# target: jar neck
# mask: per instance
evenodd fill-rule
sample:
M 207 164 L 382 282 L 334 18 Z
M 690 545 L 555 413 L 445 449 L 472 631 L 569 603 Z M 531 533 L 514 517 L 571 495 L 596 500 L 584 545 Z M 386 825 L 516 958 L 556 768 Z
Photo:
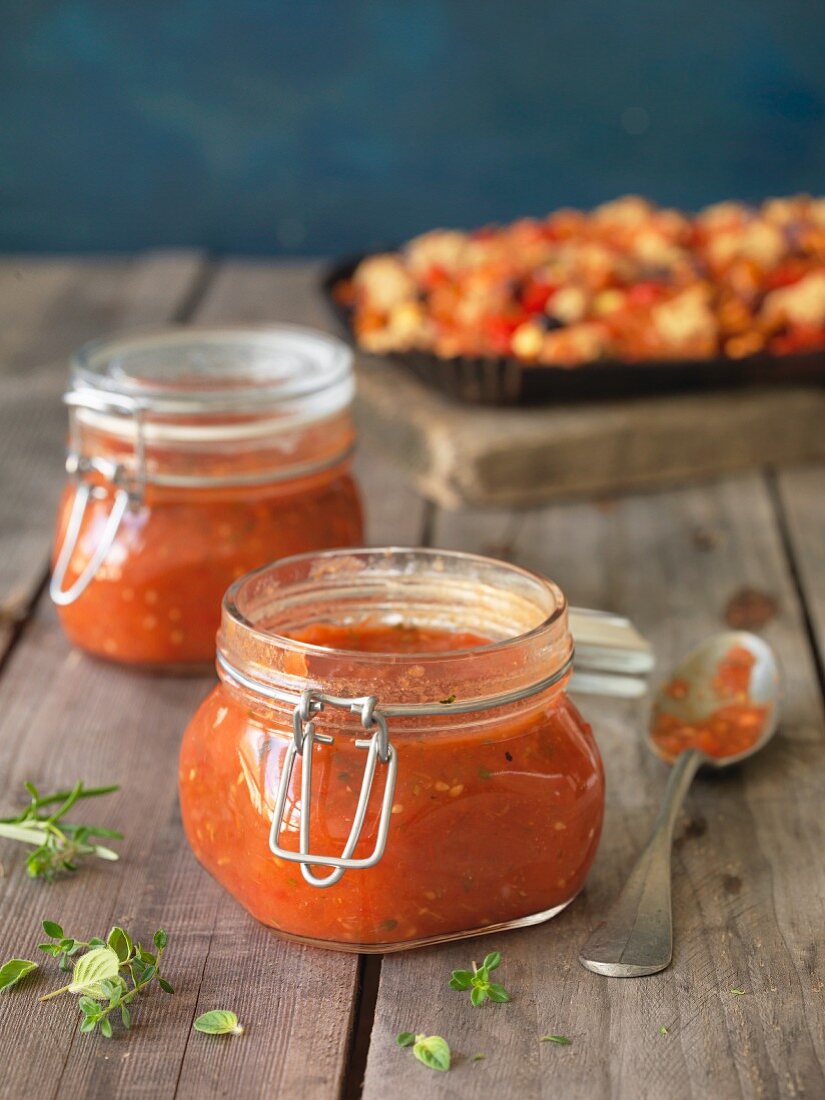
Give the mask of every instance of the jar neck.
M 84 460 L 101 460 L 105 464 L 120 468 L 125 479 L 163 489 L 232 489 L 280 484 L 292 490 L 296 482 L 321 483 L 339 475 L 347 464 L 356 439 L 351 414 L 348 408 L 322 420 L 293 424 L 269 417 L 252 425 L 220 421 L 170 427 L 149 419 L 125 424 L 86 410 L 71 410 L 70 450 Z
M 218 644 L 218 671 L 229 690 L 242 694 L 247 704 L 271 707 L 287 716 L 305 691 L 343 701 L 372 698 L 396 730 L 423 728 L 437 730 L 494 721 L 505 707 L 508 715 L 532 711 L 563 690 L 570 673 L 572 646 L 564 597 L 555 584 L 519 568 L 472 555 L 424 550 L 381 550 L 373 551 L 334 551 L 289 559 L 240 580 L 226 595 Z M 474 634 L 490 641 L 474 648 L 420 653 L 378 653 L 331 649 L 294 640 L 290 635 L 315 622 L 356 627 L 364 622 L 389 626 L 399 624 Z M 329 721 L 349 726 L 354 723 L 345 705 L 324 708 Z

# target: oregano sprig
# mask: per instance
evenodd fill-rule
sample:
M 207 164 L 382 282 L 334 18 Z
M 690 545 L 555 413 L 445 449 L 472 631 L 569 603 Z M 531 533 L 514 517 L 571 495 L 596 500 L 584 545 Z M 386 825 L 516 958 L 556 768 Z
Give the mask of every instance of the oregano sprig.
M 122 833 L 97 826 L 67 822 L 63 818 L 78 801 L 118 791 L 117 785 L 88 789 L 81 781 L 71 789 L 42 796 L 34 784 L 27 782 L 25 787 L 30 797 L 30 804 L 18 816 L 0 819 L 0 837 L 30 845 L 34 848 L 26 858 L 28 876 L 51 881 L 57 873 L 77 871 L 77 862 L 84 857 L 93 855 L 101 859 L 113 861 L 119 858 L 117 853 L 96 841 L 122 839 Z M 43 813 L 45 807 L 55 808 Z
M 129 933 L 119 926 L 113 927 L 105 941 L 97 937 L 84 941 L 65 936 L 62 927 L 54 921 L 44 921 L 43 926 L 47 935 L 58 942 L 40 944 L 39 949 L 59 959 L 63 970 L 72 969 L 72 979 L 68 984 L 41 997 L 41 1002 L 68 993 L 78 996 L 78 1006 L 82 1015 L 80 1031 L 87 1034 L 97 1029 L 106 1038 L 113 1037 L 112 1016 L 118 1013 L 125 1029 L 131 1028 L 130 1004 L 154 982 L 167 994 L 174 994 L 173 988 L 161 973 L 161 960 L 169 938 L 163 930 L 158 930 L 153 937 L 154 952 L 146 950 L 138 943 L 134 943 Z M 69 959 L 79 955 L 72 967 Z
M 488 999 L 496 1003 L 505 1003 L 510 1001 L 511 997 L 503 986 L 490 981 L 490 973 L 499 967 L 502 961 L 500 952 L 495 951 L 488 954 L 479 968 L 474 961 L 472 971 L 464 970 L 453 970 L 449 985 L 451 989 L 463 991 L 469 990 L 472 1004 L 477 1007 L 483 1004 Z

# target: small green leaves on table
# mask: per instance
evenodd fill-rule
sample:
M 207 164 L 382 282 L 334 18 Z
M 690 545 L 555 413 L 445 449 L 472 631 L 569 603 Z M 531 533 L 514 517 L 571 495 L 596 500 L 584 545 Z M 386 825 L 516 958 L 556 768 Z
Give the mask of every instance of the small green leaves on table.
M 42 796 L 32 783 L 24 784 L 30 796 L 30 803 L 23 812 L 15 817 L 0 819 L 0 837 L 30 845 L 33 849 L 27 857 L 27 871 L 30 877 L 52 881 L 57 873 L 77 871 L 77 861 L 91 854 L 101 859 L 113 861 L 119 858 L 116 852 L 98 843 L 100 839 L 117 840 L 122 839 L 122 834 L 102 827 L 70 823 L 63 820 L 65 814 L 80 800 L 107 794 L 119 790 L 117 786 L 86 788 L 81 781 L 73 789 Z M 47 806 L 55 809 L 42 812 Z
M 0 990 L 8 988 L 18 983 L 30 973 L 38 968 L 38 964 L 29 960 L 19 959 L 11 959 L 0 967 Z
M 545 1035 L 540 1038 L 539 1042 L 548 1042 L 563 1046 L 571 1045 L 571 1041 L 568 1037 L 561 1035 Z
M 232 1034 L 242 1034 L 244 1029 L 239 1023 L 237 1016 L 234 1012 L 227 1010 L 211 1010 L 201 1015 L 195 1020 L 193 1025 L 196 1030 L 205 1034 L 217 1035 Z
M 510 1001 L 511 997 L 502 985 L 490 981 L 490 973 L 501 965 L 501 955 L 498 951 L 487 954 L 483 963 L 479 968 L 473 961 L 473 971 L 461 970 L 453 971 L 449 984 L 451 989 L 463 991 L 470 990 L 470 1000 L 474 1006 L 479 1006 L 488 1000 L 498 1003 L 505 1003 Z
M 137 995 L 143 993 L 154 980 L 167 995 L 174 992 L 172 985 L 160 974 L 161 960 L 167 941 L 167 933 L 158 929 L 153 938 L 154 952 L 146 950 L 134 942 L 126 930 L 118 926 L 113 927 L 105 941 L 96 937 L 84 942 L 65 936 L 62 927 L 54 921 L 43 921 L 45 934 L 58 942 L 39 944 L 40 950 L 60 960 L 61 969 L 73 969 L 70 983 L 41 997 L 41 1002 L 66 993 L 78 996 L 78 1006 L 82 1015 L 80 1031 L 87 1034 L 97 1028 L 104 1037 L 111 1038 L 113 1033 L 112 1020 L 115 1013 L 119 1014 L 123 1027 L 129 1029 L 132 1023 L 130 1005 Z M 79 956 L 72 966 L 70 960 L 75 956 Z
M 412 1052 L 417 1059 L 430 1069 L 445 1072 L 450 1069 L 451 1055 L 449 1045 L 441 1036 L 428 1036 L 411 1032 L 401 1032 L 397 1037 L 396 1041 L 399 1046 L 404 1047 L 412 1046 Z

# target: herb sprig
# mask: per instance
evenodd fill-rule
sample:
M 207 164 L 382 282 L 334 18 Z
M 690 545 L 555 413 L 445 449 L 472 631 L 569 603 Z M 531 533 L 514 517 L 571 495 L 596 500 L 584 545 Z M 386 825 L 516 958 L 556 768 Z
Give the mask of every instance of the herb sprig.
M 496 1003 L 505 1003 L 511 1001 L 511 996 L 502 985 L 490 981 L 490 973 L 501 965 L 501 953 L 496 951 L 488 954 L 480 967 L 472 963 L 473 970 L 453 970 L 449 984 L 450 988 L 461 991 L 470 990 L 470 999 L 473 1005 L 478 1007 L 489 999 Z
M 27 782 L 25 787 L 30 796 L 30 803 L 19 816 L 0 819 L 0 837 L 34 846 L 26 861 L 28 876 L 52 881 L 57 873 L 77 871 L 78 860 L 91 855 L 113 862 L 119 858 L 118 853 L 96 842 L 99 840 L 121 840 L 123 835 L 118 832 L 97 826 L 70 823 L 62 819 L 78 801 L 114 792 L 120 789 L 115 785 L 89 789 L 80 781 L 74 788 L 42 796 L 34 784 Z M 55 807 L 52 811 L 42 812 L 45 807 Z
M 62 927 L 54 921 L 43 921 L 43 927 L 47 935 L 58 942 L 38 945 L 40 950 L 61 960 L 61 969 L 69 970 L 71 958 L 81 952 L 72 968 L 72 980 L 66 985 L 40 997 L 41 1003 L 67 993 L 78 995 L 78 1006 L 82 1015 L 80 1032 L 91 1033 L 97 1028 L 105 1038 L 113 1037 L 112 1015 L 117 1012 L 125 1029 L 131 1028 L 130 1003 L 154 982 L 167 994 L 174 994 L 174 989 L 161 973 L 161 960 L 169 938 L 163 930 L 158 930 L 153 937 L 154 952 L 146 950 L 134 942 L 126 930 L 118 926 L 113 927 L 105 941 L 97 937 L 84 941 L 65 936 Z

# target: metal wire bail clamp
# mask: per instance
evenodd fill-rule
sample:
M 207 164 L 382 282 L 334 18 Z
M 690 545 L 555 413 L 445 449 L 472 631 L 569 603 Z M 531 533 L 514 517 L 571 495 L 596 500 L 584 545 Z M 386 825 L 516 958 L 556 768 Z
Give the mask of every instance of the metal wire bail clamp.
M 293 736 L 288 745 L 282 768 L 269 837 L 269 849 L 279 858 L 299 863 L 302 875 L 309 884 L 318 887 L 332 886 L 340 880 L 347 869 L 363 869 L 376 865 L 383 856 L 388 836 L 397 772 L 397 758 L 395 749 L 389 741 L 386 718 L 376 709 L 377 699 L 372 696 L 361 699 L 345 700 L 305 691 L 293 713 Z M 324 709 L 327 704 L 361 713 L 362 726 L 367 730 L 374 729 L 371 738 L 355 739 L 355 746 L 368 750 L 357 804 L 349 834 L 340 857 L 310 853 L 311 790 L 314 743 L 333 744 L 334 737 L 316 732 L 314 716 Z M 352 856 L 362 832 L 378 761 L 388 767 L 375 844 L 371 855 L 357 859 Z M 284 814 L 288 793 L 297 755 L 302 756 L 301 807 L 299 827 L 299 849 L 296 853 L 279 845 L 279 835 L 284 825 Z M 312 866 L 326 866 L 334 869 L 326 876 L 315 875 Z
M 127 471 L 123 465 L 101 458 L 83 456 L 75 449 L 70 450 L 66 460 L 66 471 L 76 479 L 75 495 L 60 550 L 52 572 L 49 590 L 52 601 L 59 606 L 67 606 L 75 602 L 89 586 L 111 549 L 126 511 L 139 503 L 145 481 L 145 449 L 142 426 L 142 409 L 132 404 L 104 398 L 106 410 L 134 416 L 136 421 L 136 453 L 138 476 L 132 487 L 127 484 Z M 114 499 L 99 542 L 87 564 L 68 590 L 63 587 L 67 570 L 76 550 L 84 516 L 95 487 L 84 475 L 95 471 L 115 486 Z M 83 406 L 98 409 L 103 402 L 89 402 L 80 394 L 72 392 L 63 398 L 69 406 Z

